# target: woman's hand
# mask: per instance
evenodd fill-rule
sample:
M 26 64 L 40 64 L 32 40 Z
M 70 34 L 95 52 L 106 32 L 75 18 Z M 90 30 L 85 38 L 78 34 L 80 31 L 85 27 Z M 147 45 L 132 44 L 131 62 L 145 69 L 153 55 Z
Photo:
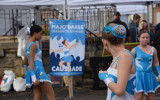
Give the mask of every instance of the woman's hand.
M 158 81 L 160 85 L 160 77 L 158 77 Z
M 105 71 L 99 71 L 99 73 L 103 73 Z
M 108 74 L 103 71 L 99 71 L 99 74 L 98 75 L 100 79 L 104 81 L 104 80 L 108 78 Z
M 99 73 L 104 73 L 108 74 L 107 71 L 99 71 Z
M 39 81 L 36 79 L 34 83 L 33 81 L 33 84 L 34 86 L 39 85 Z

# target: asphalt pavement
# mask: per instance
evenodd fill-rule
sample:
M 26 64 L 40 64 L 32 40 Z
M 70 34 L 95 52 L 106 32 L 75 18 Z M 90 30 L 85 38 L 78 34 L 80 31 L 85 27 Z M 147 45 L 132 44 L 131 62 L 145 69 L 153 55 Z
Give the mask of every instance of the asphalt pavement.
M 57 88 L 53 87 L 55 93 L 56 99 L 57 100 L 104 100 L 106 99 L 107 91 L 107 89 L 103 88 L 104 86 L 103 82 L 101 85 L 101 89 L 97 90 L 93 90 L 92 87 L 92 82 L 88 83 L 82 83 L 76 86 L 74 86 L 73 91 L 73 97 L 70 99 L 69 96 L 68 88 L 65 87 L 61 87 Z M 0 100 L 33 100 L 33 91 L 32 89 L 28 89 L 24 92 L 15 92 L 12 88 L 12 90 L 6 93 L 2 92 L 0 92 Z M 156 92 L 155 96 L 155 100 L 160 100 L 160 87 Z M 43 99 L 41 100 L 47 100 L 46 96 L 44 95 L 43 94 Z M 146 100 L 145 97 L 144 100 Z

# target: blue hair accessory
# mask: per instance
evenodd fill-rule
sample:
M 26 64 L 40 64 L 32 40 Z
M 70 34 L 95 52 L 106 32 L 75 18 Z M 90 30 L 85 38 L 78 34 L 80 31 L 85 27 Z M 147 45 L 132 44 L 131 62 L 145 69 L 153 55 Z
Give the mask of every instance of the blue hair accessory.
M 113 35 L 118 38 L 122 38 L 126 37 L 126 30 L 124 26 L 122 25 L 116 25 L 118 24 L 114 25 L 113 27 L 109 26 L 110 25 L 105 26 L 104 32 L 108 33 L 112 32 Z
M 112 28 L 111 26 L 105 26 L 104 30 L 106 33 L 110 33 Z

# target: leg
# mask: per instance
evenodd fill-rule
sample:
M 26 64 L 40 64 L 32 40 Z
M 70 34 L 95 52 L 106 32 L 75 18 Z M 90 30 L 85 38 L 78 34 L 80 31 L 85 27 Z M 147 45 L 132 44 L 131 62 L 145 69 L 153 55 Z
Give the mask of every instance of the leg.
M 67 66 L 70 67 L 71 63 L 69 62 L 67 62 Z
M 154 98 L 155 94 L 153 93 L 148 93 L 147 97 L 146 95 L 147 100 L 154 100 Z
M 135 93 L 135 100 L 143 100 L 143 92 L 137 93 L 135 91 L 134 95 Z
M 64 61 L 60 61 L 59 64 L 59 66 L 63 66 Z
M 38 86 L 34 86 L 33 88 L 34 92 L 34 100 L 41 100 L 42 98 L 42 91 L 40 87 L 39 88 L 39 84 Z
M 48 100 L 56 100 L 55 97 L 55 96 L 52 86 L 49 82 L 42 82 L 44 83 L 40 83 L 40 87 L 47 97 Z
M 68 87 L 68 76 L 63 76 L 63 81 L 65 85 L 65 87 Z

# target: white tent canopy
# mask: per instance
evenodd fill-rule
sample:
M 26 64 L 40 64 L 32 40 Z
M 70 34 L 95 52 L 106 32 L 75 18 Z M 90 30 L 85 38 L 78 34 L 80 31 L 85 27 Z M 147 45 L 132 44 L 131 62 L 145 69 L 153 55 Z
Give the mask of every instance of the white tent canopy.
M 117 5 L 117 12 L 118 10 L 121 14 L 122 15 L 128 15 L 126 14 L 131 15 L 136 13 L 139 14 L 146 14 L 147 12 L 147 6 L 143 5 Z
M 146 5 L 152 4 L 155 3 L 160 3 L 160 0 L 117 0 L 119 1 L 115 0 L 0 0 L 0 9 L 32 9 L 38 6 L 40 10 L 41 9 L 50 8 L 48 9 L 57 8 L 63 8 L 63 5 L 67 5 L 71 8 L 79 7 L 92 6 L 117 6 L 117 10 L 122 14 L 127 14 L 142 13 L 146 13 L 147 11 Z
M 153 3 L 160 2 L 159 0 L 69 0 L 68 3 L 68 5 L 73 6 L 88 6 L 91 5 L 89 6 L 94 5 L 146 5 L 148 3 Z
M 151 3 L 160 2 L 159 0 L 118 0 L 120 1 L 114 0 L 0 0 L 0 5 L 25 5 L 30 6 L 28 5 L 32 6 L 30 5 L 34 6 L 41 5 L 62 5 L 67 3 L 68 5 L 73 6 L 87 6 L 91 5 L 89 6 L 94 5 L 109 5 L 113 4 L 118 5 L 130 4 L 135 5 L 133 4 L 139 5 L 146 4 L 146 2 Z

